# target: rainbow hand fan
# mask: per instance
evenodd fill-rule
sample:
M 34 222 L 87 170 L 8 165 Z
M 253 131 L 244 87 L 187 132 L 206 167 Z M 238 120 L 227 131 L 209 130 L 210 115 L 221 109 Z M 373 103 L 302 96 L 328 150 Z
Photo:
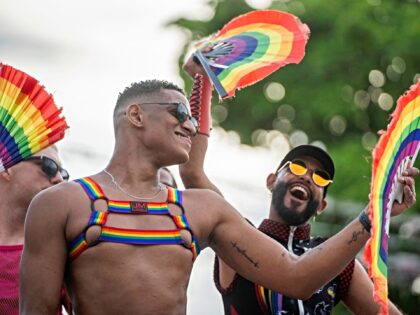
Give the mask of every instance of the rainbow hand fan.
M 391 209 L 394 200 L 402 201 L 402 186 L 396 180 L 405 169 L 408 163 L 414 164 L 420 145 L 420 80 L 398 99 L 396 108 L 387 129 L 381 136 L 373 152 L 372 179 L 370 197 L 370 209 L 372 225 L 372 235 L 365 249 L 365 258 L 369 265 L 369 273 L 374 281 L 374 298 L 381 306 L 380 314 L 388 314 L 387 259 L 388 255 L 389 226 Z
M 0 173 L 26 158 L 64 138 L 64 132 L 68 127 L 64 117 L 60 117 L 62 109 L 58 109 L 54 102 L 53 97 L 45 91 L 44 87 L 40 85 L 38 81 L 29 75 L 10 66 L 0 63 Z
M 232 97 L 237 89 L 256 83 L 286 64 L 293 63 L 298 63 L 303 59 L 305 52 L 305 46 L 309 37 L 309 29 L 307 25 L 300 22 L 298 18 L 291 14 L 274 10 L 256 10 L 235 18 L 225 25 L 219 32 L 196 44 L 197 50 L 194 54 L 200 61 L 220 96 L 224 98 Z

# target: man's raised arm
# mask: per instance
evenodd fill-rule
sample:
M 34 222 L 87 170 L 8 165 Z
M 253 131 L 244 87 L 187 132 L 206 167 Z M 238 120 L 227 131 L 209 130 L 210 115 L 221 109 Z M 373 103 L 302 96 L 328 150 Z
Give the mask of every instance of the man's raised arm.
M 191 56 L 184 66 L 184 70 L 193 78 L 193 86 L 190 99 L 190 104 L 192 115 L 198 120 L 199 128 L 197 135 L 192 138 L 192 145 L 188 162 L 184 164 L 180 165 L 180 173 L 183 183 L 186 188 L 203 188 L 212 190 L 221 195 L 220 191 L 210 180 L 204 172 L 204 161 L 208 146 L 208 140 L 211 129 L 211 111 L 212 89 L 211 83 L 202 66 L 194 62 Z

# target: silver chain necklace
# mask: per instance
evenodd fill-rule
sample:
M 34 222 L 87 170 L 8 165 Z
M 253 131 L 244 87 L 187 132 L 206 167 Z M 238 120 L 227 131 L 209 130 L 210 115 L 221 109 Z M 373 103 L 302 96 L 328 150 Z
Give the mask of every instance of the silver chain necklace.
M 160 183 L 158 183 L 158 185 L 159 187 L 157 192 L 151 197 L 145 197 L 133 195 L 129 193 L 118 184 L 114 177 L 110 172 L 105 169 L 104 170 L 104 171 L 111 179 L 113 183 L 120 191 L 133 198 L 140 200 L 152 200 L 158 196 L 161 191 L 162 191 L 164 186 Z

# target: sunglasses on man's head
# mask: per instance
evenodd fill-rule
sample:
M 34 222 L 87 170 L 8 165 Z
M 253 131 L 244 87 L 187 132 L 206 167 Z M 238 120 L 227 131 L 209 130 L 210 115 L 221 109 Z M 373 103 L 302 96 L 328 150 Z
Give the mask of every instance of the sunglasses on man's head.
M 279 168 L 276 173 L 277 174 L 284 168 L 288 166 L 289 169 L 292 174 L 299 176 L 305 175 L 308 171 L 308 169 L 304 161 L 295 159 L 291 161 L 287 161 L 284 165 Z M 333 182 L 331 179 L 330 175 L 325 170 L 319 169 L 314 169 L 312 173 L 312 179 L 316 185 L 320 186 L 321 187 L 325 187 Z
M 150 103 L 142 103 L 137 105 L 150 105 L 152 104 L 168 106 L 171 105 L 176 105 L 177 107 L 175 115 L 174 115 L 181 124 L 185 122 L 188 118 L 192 123 L 197 132 L 198 128 L 198 124 L 197 120 L 193 117 L 191 115 L 188 110 L 187 106 L 184 103 L 180 102 L 154 102 Z
M 42 162 L 41 167 L 42 171 L 50 178 L 52 178 L 56 175 L 59 171 L 64 181 L 68 181 L 68 180 L 70 176 L 67 170 L 64 169 L 60 166 L 52 159 L 45 156 L 34 156 L 27 158 L 23 161 L 40 161 Z

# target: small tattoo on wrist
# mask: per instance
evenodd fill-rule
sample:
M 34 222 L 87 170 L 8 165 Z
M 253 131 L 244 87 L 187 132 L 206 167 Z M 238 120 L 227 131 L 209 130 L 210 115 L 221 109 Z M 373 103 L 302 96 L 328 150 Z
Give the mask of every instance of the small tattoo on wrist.
M 359 236 L 363 234 L 364 234 L 365 230 L 365 228 L 360 229 L 362 230 L 357 231 L 353 231 L 351 239 L 347 242 L 349 246 L 352 242 L 356 242 Z

